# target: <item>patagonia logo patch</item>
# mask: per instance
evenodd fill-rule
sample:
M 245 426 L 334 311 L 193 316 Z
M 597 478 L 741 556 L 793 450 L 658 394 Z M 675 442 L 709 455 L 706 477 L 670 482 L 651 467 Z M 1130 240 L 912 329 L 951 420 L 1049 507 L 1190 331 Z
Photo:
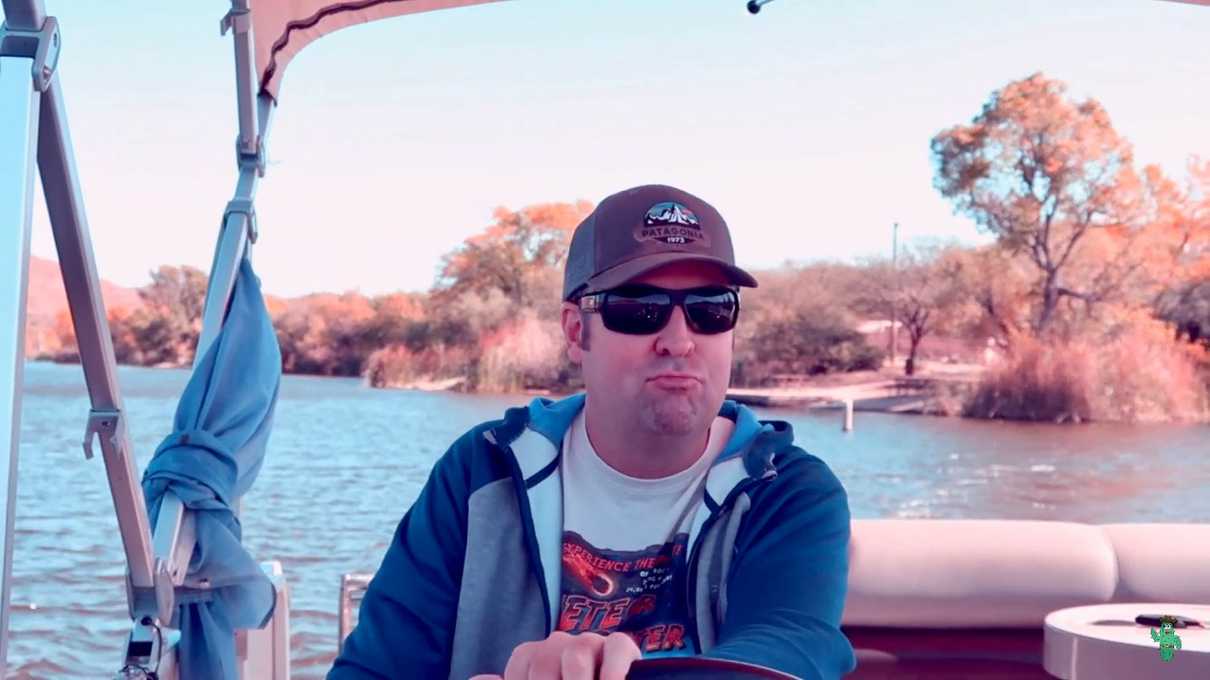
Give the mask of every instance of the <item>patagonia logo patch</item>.
M 701 228 L 698 218 L 695 213 L 684 205 L 674 202 L 662 202 L 652 206 L 646 213 L 641 223 L 635 230 L 635 239 L 641 242 L 654 240 L 670 245 L 696 245 L 709 248 L 710 243 L 708 237 Z

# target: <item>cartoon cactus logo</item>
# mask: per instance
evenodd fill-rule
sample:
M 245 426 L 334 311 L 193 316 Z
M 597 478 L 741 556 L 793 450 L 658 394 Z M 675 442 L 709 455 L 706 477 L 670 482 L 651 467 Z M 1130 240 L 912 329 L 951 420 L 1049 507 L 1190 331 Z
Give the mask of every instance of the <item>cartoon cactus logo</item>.
M 1149 630 L 1152 640 L 1159 643 L 1161 659 L 1166 662 L 1171 661 L 1176 651 L 1181 649 L 1181 641 L 1179 636 L 1174 631 L 1174 627 L 1176 622 L 1173 617 L 1165 615 L 1161 619 L 1161 627 L 1159 631 L 1153 628 Z

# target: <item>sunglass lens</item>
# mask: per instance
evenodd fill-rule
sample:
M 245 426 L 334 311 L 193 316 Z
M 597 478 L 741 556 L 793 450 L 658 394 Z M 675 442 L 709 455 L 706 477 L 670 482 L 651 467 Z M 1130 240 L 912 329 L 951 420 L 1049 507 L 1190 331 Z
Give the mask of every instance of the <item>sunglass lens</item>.
M 623 290 L 608 294 L 601 309 L 602 321 L 607 328 L 613 331 L 628 334 L 649 334 L 657 332 L 666 324 L 671 312 L 671 301 L 668 295 L 660 293 L 652 293 L 630 292 Z
M 705 334 L 715 334 L 725 332 L 734 328 L 738 317 L 738 299 L 734 292 L 728 290 L 709 293 L 691 294 L 686 297 L 685 308 L 688 322 L 697 332 Z

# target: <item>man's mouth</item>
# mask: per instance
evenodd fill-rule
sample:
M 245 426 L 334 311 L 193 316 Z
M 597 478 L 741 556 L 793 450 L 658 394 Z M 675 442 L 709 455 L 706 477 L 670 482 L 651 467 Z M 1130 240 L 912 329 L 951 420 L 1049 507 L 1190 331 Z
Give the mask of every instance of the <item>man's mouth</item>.
M 667 374 L 659 374 L 649 379 L 650 382 L 663 389 L 690 389 L 702 383 L 698 378 L 688 374 L 681 374 L 669 373 Z

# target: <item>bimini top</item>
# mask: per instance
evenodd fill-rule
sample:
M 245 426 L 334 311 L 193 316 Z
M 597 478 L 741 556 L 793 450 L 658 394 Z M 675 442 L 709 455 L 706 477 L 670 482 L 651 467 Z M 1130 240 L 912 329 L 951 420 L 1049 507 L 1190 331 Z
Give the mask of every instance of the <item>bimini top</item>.
M 260 94 L 268 94 L 276 101 L 284 71 L 291 59 L 310 43 L 325 35 L 345 27 L 395 16 L 494 2 L 499 0 L 251 0 L 251 9 L 255 60 Z
M 260 94 L 266 94 L 276 101 L 285 69 L 290 60 L 306 46 L 320 37 L 345 27 L 395 16 L 495 2 L 500 0 L 251 0 L 255 63 Z M 1210 5 L 1210 0 L 1169 0 L 1189 4 Z

